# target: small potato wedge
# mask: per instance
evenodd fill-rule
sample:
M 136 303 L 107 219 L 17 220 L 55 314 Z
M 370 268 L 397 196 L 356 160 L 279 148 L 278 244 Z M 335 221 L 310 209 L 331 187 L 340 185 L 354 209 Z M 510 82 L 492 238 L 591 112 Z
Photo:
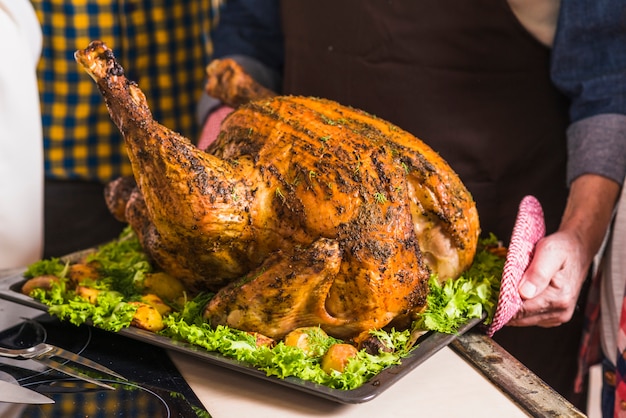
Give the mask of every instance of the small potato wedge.
M 152 293 L 157 295 L 165 301 L 174 301 L 183 296 L 185 290 L 182 284 L 179 280 L 168 274 L 163 272 L 157 272 L 146 275 L 143 284 L 146 293 Z
M 322 358 L 321 367 L 326 373 L 331 374 L 333 370 L 343 373 L 350 359 L 357 356 L 358 350 L 352 345 L 344 343 L 332 345 Z
M 269 337 L 259 333 L 253 332 L 251 332 L 247 333 L 255 337 L 256 345 L 258 347 L 266 347 L 271 348 L 275 346 L 276 342 L 275 340 Z
M 155 294 L 150 293 L 142 296 L 141 301 L 155 308 L 162 316 L 167 314 L 171 312 L 172 308 L 163 301 L 159 296 Z
M 22 285 L 21 292 L 25 295 L 29 296 L 32 291 L 39 288 L 45 290 L 51 290 L 53 283 L 58 283 L 60 279 L 53 275 L 43 275 L 41 276 L 33 277 L 27 281 Z
M 90 304 L 96 305 L 97 303 L 98 294 L 100 293 L 100 290 L 90 287 L 80 285 L 76 287 L 76 294 L 82 297 L 87 300 Z
M 321 343 L 324 340 L 328 338 L 327 332 L 318 327 L 301 327 L 295 329 L 287 334 L 283 340 L 284 344 L 288 346 L 298 347 L 304 351 L 309 357 L 317 357 L 322 355 L 325 348 Z
M 77 286 L 89 280 L 96 281 L 100 278 L 100 274 L 98 270 L 95 265 L 86 263 L 77 263 L 69 266 L 67 274 L 67 277 L 74 286 Z
M 153 307 L 146 303 L 142 302 L 128 302 L 131 304 L 139 306 L 131 322 L 131 325 L 141 329 L 153 332 L 157 332 L 163 329 L 164 325 L 161 314 Z

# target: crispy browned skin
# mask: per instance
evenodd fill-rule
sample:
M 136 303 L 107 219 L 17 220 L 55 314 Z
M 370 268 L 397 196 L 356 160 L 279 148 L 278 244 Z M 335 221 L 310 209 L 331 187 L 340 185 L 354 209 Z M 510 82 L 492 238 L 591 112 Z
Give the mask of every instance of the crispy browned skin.
M 132 194 L 138 189 L 134 177 L 127 176 L 125 177 L 120 177 L 108 183 L 105 188 L 105 200 L 108 208 L 116 219 L 122 222 L 127 222 L 126 215 L 127 206 Z
M 184 280 L 189 290 L 216 289 L 233 279 L 240 277 L 259 264 L 260 260 L 250 260 L 249 243 L 253 239 L 248 210 L 250 185 L 257 183 L 258 174 L 251 162 L 228 163 L 200 150 L 187 139 L 154 121 L 143 94 L 136 84 L 128 80 L 110 50 L 102 42 L 93 42 L 86 50 L 76 52 L 76 59 L 94 79 L 102 92 L 112 118 L 124 136 L 136 181 L 142 196 L 131 200 L 138 205 L 126 209 L 135 215 L 128 221 L 140 235 L 146 250 L 157 263 L 173 275 Z M 148 214 L 148 218 L 138 216 L 142 211 Z
M 283 96 L 256 101 L 239 108 L 225 120 L 219 139 L 204 153 L 180 136 L 153 121 L 141 91 L 124 77 L 111 52 L 102 43 L 94 43 L 75 56 L 98 83 L 114 120 L 124 135 L 141 195 L 129 201 L 125 216 L 139 234 L 144 246 L 164 270 L 185 281 L 187 288 L 218 290 L 205 311 L 207 321 L 280 338 L 296 327 L 319 325 L 331 335 L 341 338 L 352 338 L 367 330 L 382 327 L 424 305 L 428 280 L 431 271 L 443 278 L 455 277 L 472 263 L 480 228 L 473 200 L 455 173 L 432 149 L 400 128 L 361 111 L 323 99 Z

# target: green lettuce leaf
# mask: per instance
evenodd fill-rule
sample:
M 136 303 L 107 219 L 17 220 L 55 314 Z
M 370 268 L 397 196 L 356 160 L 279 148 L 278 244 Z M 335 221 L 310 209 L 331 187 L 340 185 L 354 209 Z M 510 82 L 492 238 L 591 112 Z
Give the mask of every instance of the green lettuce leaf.
M 321 367 L 321 358 L 330 345 L 340 341 L 328 336 L 326 340 L 316 341 L 317 350 L 314 355 L 308 355 L 299 348 L 287 346 L 281 341 L 273 347 L 257 346 L 255 337 L 249 333 L 223 326 L 211 327 L 202 318 L 203 309 L 214 294 L 202 293 L 187 301 L 179 309 L 163 318 L 165 329 L 158 333 L 169 338 L 187 342 L 253 366 L 271 376 L 282 378 L 293 376 L 333 388 L 349 390 L 357 388 L 388 367 L 400 363 L 410 352 L 412 330 L 431 330 L 444 333 L 456 333 L 460 327 L 470 319 L 486 316 L 485 323 L 489 323 L 495 310 L 501 274 L 504 260 L 485 249 L 492 244 L 496 237 L 483 241 L 471 267 L 461 278 L 441 282 L 433 275 L 429 280 L 430 293 L 427 297 L 427 307 L 417 318 L 409 330 L 371 330 L 370 334 L 394 350 L 373 355 L 361 350 L 356 357 L 350 360 L 344 372 L 326 373 Z M 69 265 L 57 259 L 43 260 L 29 266 L 26 278 L 46 274 L 53 274 L 61 279 L 48 290 L 37 289 L 30 295 L 49 306 L 49 313 L 77 325 L 87 322 L 108 331 L 118 331 L 130 325 L 137 306 L 128 303 L 141 297 L 143 277 L 154 270 L 131 229 L 127 227 L 118 240 L 100 247 L 87 260 L 97 263 L 104 278 L 98 281 L 98 304 L 93 305 L 68 288 L 67 271 Z
M 505 260 L 487 249 L 495 237 L 491 235 L 489 239 L 482 241 L 471 267 L 460 277 L 455 280 L 446 280 L 441 283 L 435 275 L 431 276 L 429 280 L 429 294 L 427 298 L 427 307 L 418 317 L 413 325 L 413 329 L 431 330 L 443 333 L 453 334 L 470 319 L 485 316 L 485 324 L 491 323 L 496 307 L 499 294 L 500 281 Z

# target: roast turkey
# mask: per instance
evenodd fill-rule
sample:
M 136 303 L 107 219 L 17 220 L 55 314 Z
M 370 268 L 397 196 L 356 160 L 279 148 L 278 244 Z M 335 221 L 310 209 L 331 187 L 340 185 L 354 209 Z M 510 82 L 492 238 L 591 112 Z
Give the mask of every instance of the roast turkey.
M 154 121 L 144 95 L 136 84 L 126 78 L 112 51 L 96 40 L 85 49 L 75 52 L 76 59 L 97 83 L 112 117 L 125 139 L 136 182 L 121 179 L 111 186 L 110 209 L 133 227 L 147 253 L 164 270 L 182 280 L 190 292 L 209 291 L 216 292 L 203 314 L 208 322 L 256 332 L 278 339 L 299 326 L 319 326 L 333 336 L 347 340 L 407 317 L 424 306 L 431 273 L 442 279 L 457 277 L 473 261 L 480 229 L 475 203 L 457 175 L 439 155 L 420 140 L 395 125 L 359 110 L 320 98 L 273 95 L 262 89 L 243 90 L 261 98 L 242 105 L 225 119 L 219 137 L 206 151 L 198 149 L 191 141 Z M 228 61 L 219 63 L 230 71 L 237 67 Z M 217 90 L 230 91 L 219 77 Z

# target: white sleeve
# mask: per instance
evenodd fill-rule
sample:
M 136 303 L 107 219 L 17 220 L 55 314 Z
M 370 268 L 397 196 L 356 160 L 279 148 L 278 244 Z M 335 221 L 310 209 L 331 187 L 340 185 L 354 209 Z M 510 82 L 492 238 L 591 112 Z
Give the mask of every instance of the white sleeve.
M 0 84 L 0 269 L 26 266 L 41 257 L 43 244 L 43 150 L 40 109 L 36 73 L 36 67 L 41 51 L 41 30 L 34 11 L 28 0 L 0 0 Z

